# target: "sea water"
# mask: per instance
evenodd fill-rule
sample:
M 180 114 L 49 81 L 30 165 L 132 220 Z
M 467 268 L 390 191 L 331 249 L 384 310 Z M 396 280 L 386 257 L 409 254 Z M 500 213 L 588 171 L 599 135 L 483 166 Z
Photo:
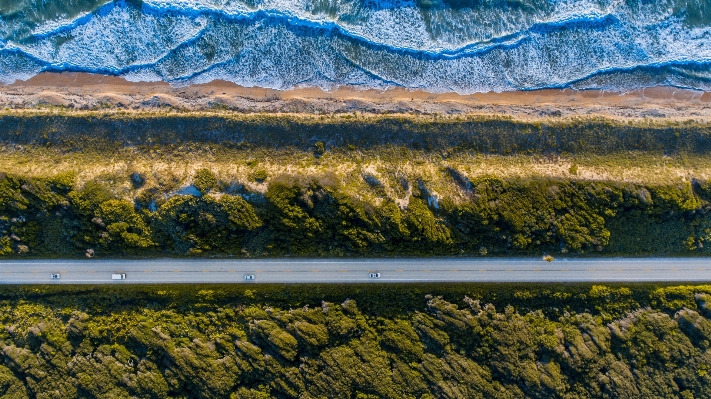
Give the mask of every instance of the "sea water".
M 142 0 L 0 0 L 0 82 L 9 83 L 47 71 L 91 72 L 121 76 L 132 81 L 165 81 L 177 86 L 222 79 L 242 85 L 281 89 L 315 86 L 330 89 L 343 85 L 371 88 L 403 87 L 430 91 L 465 93 L 556 88 L 598 89 L 620 91 L 663 85 L 711 91 L 711 0 Z

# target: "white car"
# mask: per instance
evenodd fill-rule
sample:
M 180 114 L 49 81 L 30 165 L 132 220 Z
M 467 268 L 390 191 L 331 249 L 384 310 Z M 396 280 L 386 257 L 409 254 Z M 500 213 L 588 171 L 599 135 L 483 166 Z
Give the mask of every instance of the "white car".
M 380 273 L 370 273 L 369 276 L 371 278 L 378 278 L 380 277 Z
M 112 275 L 112 280 L 122 280 L 126 279 L 126 274 L 124 273 L 115 273 L 113 274 Z
M 255 275 L 244 275 L 244 279 L 247 280 L 253 280 L 255 279 Z
M 51 274 L 50 277 L 52 279 L 60 279 L 60 274 Z

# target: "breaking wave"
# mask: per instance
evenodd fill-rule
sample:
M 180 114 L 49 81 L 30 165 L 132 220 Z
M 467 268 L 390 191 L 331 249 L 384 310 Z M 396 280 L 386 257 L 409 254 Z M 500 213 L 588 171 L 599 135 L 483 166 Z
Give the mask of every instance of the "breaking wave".
M 121 76 L 134 81 L 164 81 L 180 86 L 220 79 L 243 85 L 283 89 L 314 85 L 328 90 L 343 84 L 368 88 L 403 87 L 430 91 L 466 93 L 572 87 L 621 91 L 663 85 L 711 91 L 711 3 L 707 0 L 615 0 L 579 1 L 567 0 L 191 0 L 100 1 L 96 0 L 21 0 L 0 4 L 0 82 L 7 83 L 27 79 L 43 71 L 68 71 L 100 73 Z

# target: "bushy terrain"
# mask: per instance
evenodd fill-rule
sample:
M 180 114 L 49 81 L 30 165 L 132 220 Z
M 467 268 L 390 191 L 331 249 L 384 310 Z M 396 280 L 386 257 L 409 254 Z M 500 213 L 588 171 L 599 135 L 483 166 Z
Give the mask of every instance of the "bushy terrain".
M 46 112 L 0 114 L 0 257 L 100 257 L 420 256 L 441 255 L 496 256 L 543 254 L 594 255 L 707 255 L 711 245 L 711 127 L 693 122 L 652 124 L 589 120 L 531 123 L 501 119 L 382 116 L 366 118 L 348 115 L 325 117 Z M 79 287 L 63 286 L 0 286 L 0 396 L 11 398 L 509 398 L 710 398 L 711 286 L 482 284 L 378 285 L 231 285 Z
M 685 122 L 640 120 L 621 121 L 599 118 L 555 119 L 548 121 L 525 121 L 502 117 L 472 117 L 429 115 L 340 115 L 257 114 L 189 112 L 104 112 L 55 110 L 41 111 L 6 111 L 0 111 L 0 142 L 16 145 L 62 145 L 84 149 L 116 145 L 141 146 L 145 149 L 193 142 L 238 147 L 287 147 L 310 149 L 319 141 L 329 149 L 353 147 L 363 149 L 385 146 L 403 146 L 430 151 L 450 151 L 456 149 L 489 154 L 539 153 L 604 154 L 640 151 L 670 155 L 678 153 L 705 154 L 711 150 L 711 124 L 690 120 Z
M 27 178 L 5 173 L 0 174 L 0 254 L 6 256 L 120 256 L 183 255 L 249 256 L 468 255 L 566 253 L 650 254 L 707 253 L 711 239 L 710 186 L 699 181 L 660 186 L 553 178 L 505 179 L 486 177 L 470 179 L 454 170 L 445 170 L 452 185 L 459 188 L 457 197 L 434 196 L 423 181 L 405 181 L 406 195 L 399 203 L 389 197 L 376 177 L 365 175 L 366 190 L 355 194 L 343 187 L 335 174 L 308 176 L 281 175 L 270 180 L 263 192 L 251 192 L 221 183 L 209 170 L 200 169 L 185 194 L 138 189 L 147 182 L 141 175 L 124 176 L 125 182 L 90 181 L 80 185 L 70 173 L 49 178 Z M 130 185 L 134 186 L 128 197 L 115 194 L 110 185 Z
M 711 182 L 711 126 L 694 122 L 625 123 L 598 119 L 526 122 L 500 118 L 444 118 L 437 116 L 324 116 L 151 113 L 49 112 L 5 112 L 0 118 L 0 255 L 8 257 L 139 256 L 322 256 L 473 255 L 477 256 L 555 253 L 636 254 L 703 254 L 709 250 Z
M 3 356 L 0 365 L 0 394 L 7 398 L 399 398 L 701 398 L 710 397 L 711 286 L 605 286 L 471 285 L 281 286 L 245 286 L 65 287 L 0 288 L 0 345 Z

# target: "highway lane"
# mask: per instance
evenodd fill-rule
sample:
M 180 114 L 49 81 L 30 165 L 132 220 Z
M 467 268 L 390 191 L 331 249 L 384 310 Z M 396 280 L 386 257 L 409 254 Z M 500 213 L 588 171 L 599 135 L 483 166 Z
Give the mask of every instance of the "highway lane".
M 167 259 L 145 260 L 46 260 L 0 261 L 0 284 L 95 284 L 99 283 L 118 284 L 145 283 L 234 283 L 247 284 L 270 283 L 352 283 L 375 282 L 584 282 L 675 281 L 702 282 L 711 281 L 711 258 L 624 258 L 602 259 L 557 259 L 550 263 L 537 259 L 504 258 L 496 259 L 431 258 L 401 259 L 272 259 L 250 260 L 185 260 Z M 112 273 L 126 273 L 126 281 L 111 280 Z M 245 274 L 256 276 L 254 281 L 244 281 Z M 57 281 L 49 278 L 53 272 L 61 275 Z M 380 273 L 380 278 L 370 278 L 369 273 Z

